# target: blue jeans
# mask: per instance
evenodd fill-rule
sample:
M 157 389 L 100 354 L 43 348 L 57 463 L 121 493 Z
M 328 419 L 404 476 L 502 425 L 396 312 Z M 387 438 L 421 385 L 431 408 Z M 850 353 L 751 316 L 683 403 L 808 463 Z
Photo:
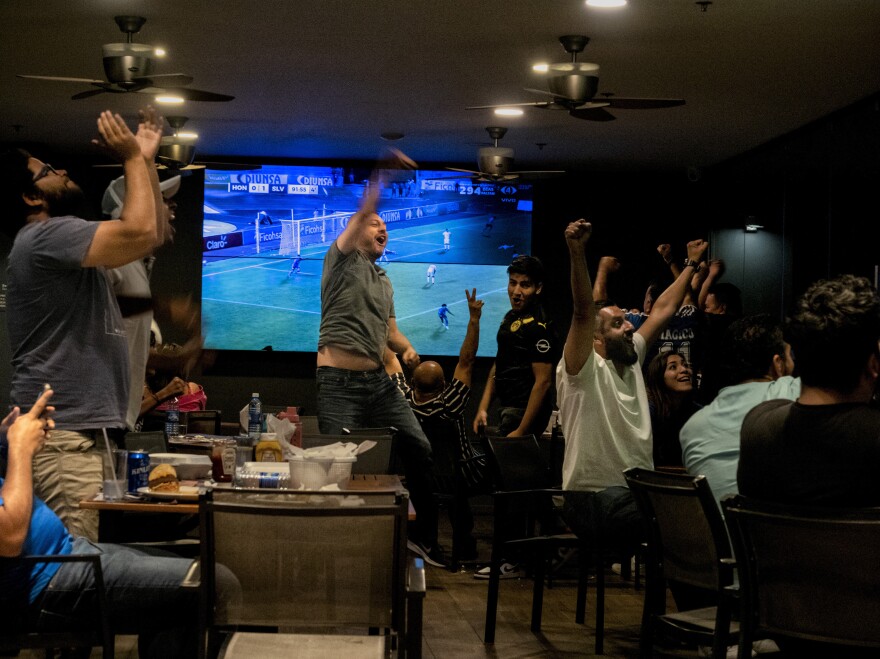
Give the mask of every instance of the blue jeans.
M 564 502 L 563 517 L 570 528 L 580 540 L 591 541 L 599 538 L 605 547 L 616 553 L 633 554 L 644 538 L 644 527 L 641 515 L 629 489 L 621 486 L 614 486 L 598 492 L 568 491 L 564 492 Z
M 323 366 L 317 369 L 317 405 L 319 429 L 322 434 L 340 434 L 343 428 L 366 428 L 394 426 L 398 431 L 394 438 L 392 447 L 394 455 L 402 461 L 407 487 L 417 514 L 416 527 L 420 541 L 429 549 L 436 544 L 437 528 L 437 507 L 433 499 L 432 454 L 431 447 L 419 423 L 401 392 L 382 368 L 372 371 L 355 371 Z
M 195 657 L 199 622 L 199 589 L 180 587 L 194 560 L 159 551 L 150 553 L 122 545 L 92 543 L 84 538 L 76 538 L 72 554 L 99 554 L 107 595 L 111 629 L 117 634 L 138 634 L 139 656 L 145 658 Z M 89 565 L 77 563 L 68 563 L 61 566 L 37 601 L 40 611 L 39 624 L 41 629 L 49 630 L 89 624 L 96 607 L 93 573 Z M 240 597 L 238 583 L 229 571 L 218 565 L 218 606 L 225 607 Z

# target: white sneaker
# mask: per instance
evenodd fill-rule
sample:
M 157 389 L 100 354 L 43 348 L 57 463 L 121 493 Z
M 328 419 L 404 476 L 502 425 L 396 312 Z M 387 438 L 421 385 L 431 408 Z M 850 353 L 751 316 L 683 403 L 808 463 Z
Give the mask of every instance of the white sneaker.
M 503 562 L 500 567 L 500 579 L 505 579 L 520 578 L 526 575 L 519 565 L 514 564 L 507 562 Z M 484 579 L 488 580 L 490 577 L 491 566 L 487 566 L 474 572 L 474 578 L 479 579 Z

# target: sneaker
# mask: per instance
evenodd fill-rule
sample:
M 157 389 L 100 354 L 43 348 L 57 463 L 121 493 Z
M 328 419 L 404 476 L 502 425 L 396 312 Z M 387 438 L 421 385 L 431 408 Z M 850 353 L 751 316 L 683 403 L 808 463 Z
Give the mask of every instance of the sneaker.
M 526 575 L 519 565 L 505 562 L 500 565 L 500 579 L 505 579 L 520 578 Z M 491 566 L 487 566 L 474 572 L 474 578 L 479 579 L 484 579 L 488 580 L 490 577 Z
M 429 550 L 420 543 L 408 540 L 407 545 L 409 550 L 423 558 L 426 563 L 435 567 L 439 567 L 444 568 L 448 567 L 448 562 L 443 554 L 442 550 L 438 547 L 434 547 Z

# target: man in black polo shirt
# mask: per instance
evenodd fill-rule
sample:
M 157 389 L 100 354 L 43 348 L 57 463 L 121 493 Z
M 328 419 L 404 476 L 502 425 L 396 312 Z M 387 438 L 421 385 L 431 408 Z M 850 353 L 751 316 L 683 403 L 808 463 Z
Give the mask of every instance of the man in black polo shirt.
M 500 407 L 499 435 L 506 436 L 540 435 L 546 426 L 552 410 L 553 399 L 551 395 L 552 377 L 557 349 L 553 328 L 539 301 L 543 280 L 543 264 L 534 256 L 520 255 L 513 260 L 508 268 L 508 293 L 512 307 L 501 323 L 497 336 L 498 350 L 495 363 L 491 369 L 474 423 L 474 432 L 479 433 L 487 424 L 489 407 L 494 396 L 498 396 Z

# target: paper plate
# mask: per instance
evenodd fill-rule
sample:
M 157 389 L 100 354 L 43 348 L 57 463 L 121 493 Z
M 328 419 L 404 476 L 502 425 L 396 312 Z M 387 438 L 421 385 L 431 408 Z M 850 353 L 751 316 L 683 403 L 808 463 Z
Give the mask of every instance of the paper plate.
M 137 492 L 155 499 L 165 500 L 197 501 L 199 496 L 199 488 L 192 486 L 180 486 L 179 492 L 158 491 L 154 491 L 147 487 L 138 488 Z

